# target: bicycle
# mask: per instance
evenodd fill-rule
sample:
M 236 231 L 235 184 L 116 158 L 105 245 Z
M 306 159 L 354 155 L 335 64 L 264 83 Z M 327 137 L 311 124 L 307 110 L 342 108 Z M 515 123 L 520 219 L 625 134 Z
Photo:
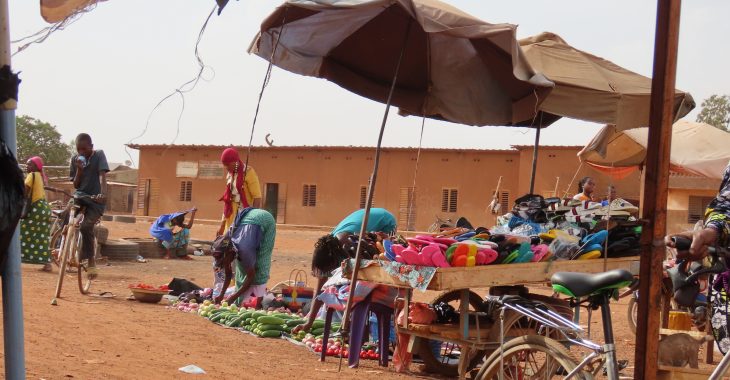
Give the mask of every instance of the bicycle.
M 449 218 L 443 220 L 436 214 L 434 223 L 431 224 L 426 232 L 432 233 L 436 233 L 440 232 L 444 229 L 449 229 L 455 227 L 455 223 Z
M 76 202 L 81 199 L 97 200 L 96 196 L 74 196 L 67 206 L 68 218 L 68 222 L 63 227 L 61 231 L 59 244 L 60 250 L 58 257 L 59 274 L 56 287 L 55 296 L 51 303 L 56 304 L 56 298 L 60 297 L 63 282 L 68 264 L 76 268 L 77 280 L 80 292 L 84 295 L 88 293 L 92 282 L 92 277 L 88 272 L 88 263 L 81 260 L 81 251 L 82 239 L 80 231 L 80 225 L 83 221 L 84 215 L 82 211 L 83 207 Z
M 600 309 L 603 321 L 604 343 L 598 344 L 585 338 L 586 334 L 582 327 L 549 309 L 545 304 L 514 296 L 505 297 L 501 301 L 501 350 L 493 353 L 485 361 L 476 378 L 481 379 L 520 379 L 539 378 L 590 379 L 598 375 L 602 368 L 609 380 L 617 380 L 619 376 L 619 364 L 617 360 L 609 302 L 611 298 L 616 296 L 619 290 L 633 283 L 633 275 L 626 270 L 619 269 L 597 274 L 572 273 L 568 272 L 555 273 L 551 279 L 553 290 L 569 297 L 573 307 L 585 304 L 592 310 Z M 547 329 L 560 335 L 558 339 L 547 336 L 529 335 L 511 339 L 505 342 L 503 328 L 505 311 L 518 313 L 539 323 L 542 329 Z M 714 248 L 710 250 L 713 258 L 711 267 L 703 268 L 689 275 L 680 286 L 698 286 L 697 279 L 703 274 L 724 272 L 728 269 L 716 253 L 728 251 Z M 589 353 L 577 364 L 567 346 L 576 346 L 587 349 Z M 726 355 L 711 379 L 719 379 L 722 373 L 730 367 L 730 355 Z M 679 250 L 689 249 L 689 243 L 677 238 L 677 246 Z

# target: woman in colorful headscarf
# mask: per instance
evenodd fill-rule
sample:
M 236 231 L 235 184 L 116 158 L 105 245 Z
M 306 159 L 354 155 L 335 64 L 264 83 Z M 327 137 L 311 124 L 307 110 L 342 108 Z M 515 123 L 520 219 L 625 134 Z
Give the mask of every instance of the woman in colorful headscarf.
M 220 201 L 224 202 L 224 210 L 220 227 L 217 233 L 217 237 L 223 235 L 233 222 L 239 210 L 249 207 L 260 208 L 262 196 L 258 176 L 252 167 L 248 167 L 243 163 L 237 151 L 233 148 L 226 148 L 221 155 L 221 161 L 227 171 L 226 184 L 226 189 Z
M 47 183 L 47 178 L 43 170 L 43 162 L 41 158 L 36 156 L 29 159 L 26 165 L 27 175 L 25 181 L 25 185 L 27 197 L 31 202 L 30 209 L 21 222 L 21 258 L 23 263 L 38 264 L 43 265 L 42 271 L 51 271 L 49 244 L 51 223 L 50 224 L 51 210 L 47 201 L 44 187 Z

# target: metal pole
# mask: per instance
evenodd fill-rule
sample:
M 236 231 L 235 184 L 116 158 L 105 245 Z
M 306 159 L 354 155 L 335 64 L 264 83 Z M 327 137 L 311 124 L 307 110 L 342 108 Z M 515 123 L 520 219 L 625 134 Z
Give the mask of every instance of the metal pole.
M 19 232 L 17 229 L 7 251 L 7 260 L 5 266 L 2 270 L 2 296 L 5 367 L 5 377 L 10 380 L 16 380 L 25 379 L 24 344 L 24 336 L 20 253 Z M 16 100 L 11 99 L 0 105 L 0 136 L 15 155 L 17 149 L 15 116 Z M 11 66 L 9 23 L 9 9 L 8 0 L 0 0 L 0 29 L 2 49 L 0 56 L 0 66 Z
M 666 216 L 671 140 L 671 130 L 674 117 L 673 112 L 681 4 L 681 0 L 658 0 L 651 102 L 644 186 L 642 218 L 643 222 L 639 293 L 643 301 L 639 303 L 636 342 L 634 379 L 653 379 L 657 377 L 660 317 L 654 306 L 659 304 L 662 293 L 662 262 L 666 255 L 663 239 L 666 232 Z
M 536 170 L 538 158 L 538 151 L 540 138 L 541 128 L 536 128 L 535 141 L 533 152 L 532 170 L 530 183 L 530 187 L 529 194 L 534 194 L 534 187 L 536 174 Z
M 344 312 L 341 333 L 344 339 L 349 335 L 350 319 L 350 315 L 353 304 L 353 299 L 352 295 L 357 284 L 357 277 L 360 267 L 360 263 L 362 251 L 362 243 L 364 235 L 367 231 L 367 226 L 378 172 L 383 134 L 386 125 L 393 94 L 396 86 L 398 75 L 407 44 L 412 22 L 412 18 L 407 25 L 406 32 L 404 36 L 402 48 L 400 52 L 386 103 L 386 107 L 380 129 L 374 161 L 374 165 L 368 189 L 367 198 L 359 237 L 360 239 L 357 246 L 354 266 L 350 286 L 350 291 Z M 342 355 L 340 358 L 340 368 L 342 361 Z

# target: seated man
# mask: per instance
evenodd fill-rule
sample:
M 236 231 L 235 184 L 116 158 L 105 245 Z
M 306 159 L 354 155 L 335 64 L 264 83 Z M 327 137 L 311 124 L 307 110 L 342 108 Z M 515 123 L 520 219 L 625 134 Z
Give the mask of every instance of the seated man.
M 226 290 L 230 284 L 233 274 L 232 267 L 235 261 L 236 272 L 235 276 L 236 292 L 225 300 L 230 304 L 240 301 L 241 304 L 249 302 L 253 297 L 257 297 L 259 306 L 266 291 L 266 284 L 270 276 L 271 262 L 276 233 L 276 223 L 274 218 L 268 211 L 261 209 L 247 208 L 239 212 L 234 222 L 235 227 L 226 239 L 230 239 L 230 244 L 217 252 L 214 252 L 215 260 L 215 270 L 224 270 L 225 276 L 220 294 L 214 299 L 215 303 L 221 303 L 224 299 Z
M 169 260 L 173 257 L 170 253 L 174 253 L 174 257 L 182 259 L 191 260 L 187 253 L 187 249 L 189 241 L 189 231 L 193 226 L 197 208 L 193 208 L 187 211 L 161 215 L 150 227 L 150 232 L 151 236 L 158 240 L 161 248 L 166 251 L 164 258 Z M 185 215 L 190 212 L 190 222 L 185 224 Z

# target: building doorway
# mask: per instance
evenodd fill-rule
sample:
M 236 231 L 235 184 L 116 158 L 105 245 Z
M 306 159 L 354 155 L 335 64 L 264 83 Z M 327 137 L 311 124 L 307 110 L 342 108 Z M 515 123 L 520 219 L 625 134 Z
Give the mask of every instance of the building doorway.
M 275 219 L 277 219 L 278 210 L 279 204 L 279 183 L 266 183 L 265 188 L 264 209 L 270 212 Z

